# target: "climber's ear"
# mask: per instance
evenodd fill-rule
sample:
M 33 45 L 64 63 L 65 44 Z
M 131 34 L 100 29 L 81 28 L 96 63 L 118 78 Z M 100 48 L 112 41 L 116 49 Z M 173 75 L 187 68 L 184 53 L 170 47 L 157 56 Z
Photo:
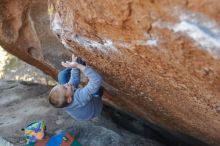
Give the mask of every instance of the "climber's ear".
M 71 103 L 72 101 L 72 97 L 70 96 L 68 97 L 67 98 L 67 103 Z

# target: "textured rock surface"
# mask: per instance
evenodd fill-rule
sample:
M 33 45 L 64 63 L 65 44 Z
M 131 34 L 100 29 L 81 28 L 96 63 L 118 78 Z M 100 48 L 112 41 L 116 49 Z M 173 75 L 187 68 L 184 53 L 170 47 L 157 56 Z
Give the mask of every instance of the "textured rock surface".
M 49 17 L 47 11 L 47 1 L 40 0 L 25 0 L 19 1 L 13 0 L 7 1 L 9 0 L 1 0 L 0 3 L 0 45 L 9 52 L 14 55 L 18 57 L 28 63 L 37 67 L 56 79 L 57 68 L 60 68 L 60 64 L 61 58 L 65 58 L 68 55 L 63 46 L 57 39 L 50 30 L 50 25 L 49 27 L 50 22 Z
M 51 28 L 56 34 L 65 47 L 71 50 L 76 54 L 84 57 L 87 62 L 98 70 L 103 76 L 106 82 L 106 86 L 113 96 L 106 96 L 105 100 L 114 105 L 128 112 L 136 114 L 144 119 L 157 124 L 172 131 L 188 134 L 212 145 L 219 145 L 220 141 L 220 99 L 220 63 L 219 59 L 220 55 L 220 27 L 219 21 L 220 3 L 216 0 L 191 0 L 193 1 L 181 0 L 172 1 L 166 0 L 162 1 L 154 0 L 143 1 L 133 0 L 123 0 L 119 1 L 111 0 L 102 1 L 96 0 L 82 1 L 68 0 L 70 1 L 58 0 L 50 0 L 48 9 L 51 19 Z M 50 47 L 56 40 L 49 31 L 49 24 L 47 13 L 44 9 L 46 6 L 46 2 L 40 1 L 27 1 L 29 0 L 17 1 L 13 0 L 9 2 L 5 0 L 1 0 L 0 5 L 0 44 L 11 53 L 31 64 L 43 70 L 55 78 L 56 76 L 56 71 L 53 67 L 59 68 L 58 63 L 61 58 L 66 56 L 59 54 L 65 51 L 60 44 Z M 48 66 L 45 61 L 49 62 L 54 67 Z
M 98 0 L 81 1 L 71 0 L 67 1 L 61 0 L 50 0 L 49 11 L 51 15 L 51 26 L 53 31 L 58 35 L 65 46 L 71 48 L 77 54 L 82 55 L 90 64 L 98 69 L 103 75 L 105 80 L 118 91 L 115 96 L 109 99 L 113 103 L 127 111 L 134 113 L 146 119 L 172 130 L 187 133 L 211 144 L 220 144 L 220 117 L 219 113 L 220 107 L 220 62 L 218 58 L 220 57 L 220 34 L 219 17 L 220 5 L 217 0 L 212 1 L 202 0 L 184 1 L 180 0 L 172 1 L 158 1 L 154 0 L 144 1 L 135 0 L 107 1 L 103 2 Z

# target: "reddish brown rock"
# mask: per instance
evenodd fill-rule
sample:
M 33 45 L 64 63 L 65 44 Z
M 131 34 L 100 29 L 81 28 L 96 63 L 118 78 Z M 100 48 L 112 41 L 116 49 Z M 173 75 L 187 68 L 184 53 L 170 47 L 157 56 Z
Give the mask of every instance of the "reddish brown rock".
M 50 30 L 50 25 L 49 27 L 50 22 L 49 17 L 47 11 L 47 1 L 40 0 L 23 0 L 19 1 L 15 0 L 1 0 L 0 3 L 0 45 L 9 52 L 30 64 L 35 66 L 42 70 L 51 76 L 56 79 L 57 73 L 57 69 L 55 68 L 60 68 L 60 62 L 62 58 L 69 56 L 61 44 Z
M 218 58 L 220 57 L 220 34 L 219 17 L 220 5 L 217 0 L 212 1 L 202 0 L 187 1 L 177 0 L 175 2 L 166 0 L 162 2 L 157 0 L 141 1 L 136 0 L 106 1 L 105 2 L 97 0 L 81 1 L 71 0 L 67 1 L 61 0 L 51 0 L 49 4 L 49 12 L 51 16 L 51 28 L 59 37 L 65 46 L 70 48 L 77 54 L 83 56 L 89 64 L 93 66 L 102 73 L 106 82 L 117 89 L 116 96 L 107 98 L 112 103 L 125 110 L 138 115 L 145 119 L 149 120 L 170 130 L 189 134 L 211 144 L 220 145 L 220 98 L 220 62 Z
M 220 63 L 219 59 L 220 55 L 220 26 L 219 21 L 220 3 L 216 0 L 211 1 L 205 0 L 195 0 L 191 1 L 185 0 L 168 1 L 148 0 L 150 1 L 138 0 L 105 1 L 95 0 L 82 1 L 70 0 L 66 1 L 62 0 L 50 0 L 48 12 L 51 18 L 51 28 L 66 48 L 70 49 L 76 54 L 84 57 L 87 62 L 98 70 L 103 76 L 106 83 L 106 88 L 115 96 L 106 96 L 104 100 L 126 111 L 137 115 L 156 124 L 175 132 L 185 133 L 199 139 L 212 145 L 220 145 L 220 75 Z M 1 12 L 0 17 L 0 43 L 6 49 L 20 58 L 33 65 L 45 71 L 55 78 L 57 71 L 53 69 L 58 67 L 58 62 L 63 58 L 61 54 L 65 49 L 60 50 L 61 45 L 54 45 L 56 39 L 52 35 L 49 31 L 49 18 L 46 11 L 42 11 L 46 6 L 46 2 L 40 1 L 13 1 L 9 2 L 2 0 L 0 3 Z M 45 63 L 49 62 L 53 67 Z

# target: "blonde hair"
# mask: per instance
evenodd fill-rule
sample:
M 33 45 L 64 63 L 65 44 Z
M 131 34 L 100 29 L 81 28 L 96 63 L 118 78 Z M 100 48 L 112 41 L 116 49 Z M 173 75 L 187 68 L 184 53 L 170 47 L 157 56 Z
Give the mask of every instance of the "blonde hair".
M 55 85 L 57 86 L 53 87 L 49 94 L 49 101 L 54 107 L 58 108 L 62 108 L 68 105 L 66 96 L 66 92 L 65 88 L 61 85 Z

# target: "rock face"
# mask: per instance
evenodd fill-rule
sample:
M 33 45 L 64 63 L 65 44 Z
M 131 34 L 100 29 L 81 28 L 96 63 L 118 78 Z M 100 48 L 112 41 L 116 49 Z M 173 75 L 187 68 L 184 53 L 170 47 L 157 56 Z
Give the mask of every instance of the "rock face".
M 220 55 L 220 28 L 219 19 L 220 3 L 216 0 L 211 1 L 205 0 L 195 0 L 191 1 L 185 0 L 165 1 L 150 0 L 146 1 L 142 0 L 101 1 L 97 0 L 82 1 L 70 0 L 66 1 L 62 0 L 49 0 L 48 11 L 51 20 L 50 27 L 66 48 L 70 50 L 76 54 L 84 57 L 88 64 L 96 68 L 104 77 L 106 89 L 114 96 L 105 96 L 106 101 L 128 112 L 136 114 L 144 119 L 161 126 L 171 131 L 187 134 L 199 139 L 212 145 L 220 145 L 220 75 L 220 63 L 219 59 Z M 47 58 L 53 58 L 48 61 L 55 67 L 58 67 L 57 59 L 62 57 L 60 53 L 66 49 L 58 50 L 63 47 L 50 47 L 48 41 L 55 38 L 49 32 L 49 18 L 43 10 L 47 2 L 39 1 L 11 1 L 1 0 L 0 4 L 1 12 L 3 12 L 0 16 L 0 42 L 3 47 L 10 52 L 29 63 L 43 70 L 55 78 L 56 76 L 56 71 L 53 67 L 46 65 Z M 46 47 L 41 44 L 47 44 Z
M 1 0 L 0 3 L 0 45 L 9 52 L 30 64 L 37 67 L 56 79 L 57 73 L 57 69 L 55 68 L 60 68 L 60 61 L 62 61 L 57 58 L 61 59 L 69 56 L 61 44 L 50 30 L 50 20 L 47 11 L 47 1 L 40 0 L 24 0 L 20 1 L 12 0 L 9 1 L 5 0 Z

